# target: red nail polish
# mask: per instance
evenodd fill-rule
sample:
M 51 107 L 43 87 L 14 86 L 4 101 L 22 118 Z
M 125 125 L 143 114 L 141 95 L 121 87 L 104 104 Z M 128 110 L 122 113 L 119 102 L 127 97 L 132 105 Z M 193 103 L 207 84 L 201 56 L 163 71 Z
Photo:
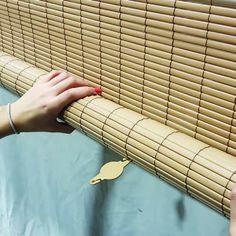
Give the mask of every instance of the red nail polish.
M 96 94 L 101 94 L 102 93 L 102 89 L 98 87 L 97 86 L 94 90 Z

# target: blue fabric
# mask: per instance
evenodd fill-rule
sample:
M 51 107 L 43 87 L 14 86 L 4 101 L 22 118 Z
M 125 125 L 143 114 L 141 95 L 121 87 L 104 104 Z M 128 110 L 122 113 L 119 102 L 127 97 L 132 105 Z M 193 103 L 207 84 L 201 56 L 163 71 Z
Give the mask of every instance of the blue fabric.
M 111 160 L 120 160 L 119 156 L 79 132 L 75 131 L 70 135 L 46 133 L 28 133 L 15 136 L 13 135 L 0 140 L 0 236 L 134 236 L 173 236 L 190 236 L 218 236 L 228 235 L 228 220 L 216 212 L 135 165 L 131 164 L 127 167 L 122 177 L 114 181 L 104 182 L 99 185 L 93 186 L 89 184 L 89 180 L 96 175 L 102 164 Z M 0 105 L 16 100 L 15 96 L 0 88 Z

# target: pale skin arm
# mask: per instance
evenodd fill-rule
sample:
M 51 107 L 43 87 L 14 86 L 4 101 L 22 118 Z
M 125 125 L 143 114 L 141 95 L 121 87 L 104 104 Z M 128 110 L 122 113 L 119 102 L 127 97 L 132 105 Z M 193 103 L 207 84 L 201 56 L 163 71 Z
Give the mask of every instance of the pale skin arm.
M 74 101 L 87 96 L 99 94 L 102 93 L 100 89 L 89 86 L 85 81 L 75 78 L 64 72 L 57 71 L 53 71 L 38 80 L 32 88 L 19 99 L 15 102 L 11 104 L 11 114 L 14 125 L 19 132 L 45 131 L 52 132 L 56 132 L 71 133 L 74 129 L 68 125 L 60 123 L 56 120 L 63 108 Z M 9 124 L 7 113 L 7 106 L 2 106 L 0 109 L 0 115 L 1 119 L 0 126 L 0 138 L 2 138 L 13 133 L 13 132 Z

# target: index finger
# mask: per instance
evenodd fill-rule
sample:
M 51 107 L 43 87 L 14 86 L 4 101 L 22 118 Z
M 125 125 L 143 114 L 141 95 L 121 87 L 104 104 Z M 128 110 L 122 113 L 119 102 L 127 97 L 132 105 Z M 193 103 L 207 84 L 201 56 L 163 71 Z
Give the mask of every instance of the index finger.
M 74 101 L 87 96 L 101 94 L 101 89 L 92 87 L 85 86 L 83 87 L 78 87 L 67 90 L 55 97 L 55 105 L 56 107 L 60 107 L 60 109 L 62 109 L 66 106 Z
M 49 81 L 61 73 L 62 72 L 54 70 L 50 72 L 45 75 L 41 76 L 37 81 L 38 82 L 48 82 Z

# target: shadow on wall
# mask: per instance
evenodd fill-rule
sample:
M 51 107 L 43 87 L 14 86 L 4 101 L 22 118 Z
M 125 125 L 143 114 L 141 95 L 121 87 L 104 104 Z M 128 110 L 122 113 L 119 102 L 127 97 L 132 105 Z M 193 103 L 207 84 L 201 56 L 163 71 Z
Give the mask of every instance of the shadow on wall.
M 90 220 L 90 226 L 88 230 L 88 235 L 91 236 L 101 236 L 106 235 L 106 225 L 105 225 L 107 220 L 105 219 L 106 215 L 110 214 L 106 214 L 110 208 L 111 197 L 113 196 L 114 197 L 113 189 L 114 185 L 114 181 L 102 181 L 102 182 L 92 187 L 94 187 L 95 188 L 93 201 L 91 201 L 91 206 L 92 214 Z M 112 161 L 117 161 L 121 159 L 122 159 L 122 157 L 105 147 L 103 147 L 100 160 L 100 167 L 98 164 L 98 168 L 97 173 L 99 173 L 101 167 L 106 163 Z M 96 212 L 96 214 L 93 213 Z
M 184 200 L 184 194 L 186 193 L 181 192 L 181 194 L 178 200 L 176 201 L 175 206 L 176 211 L 178 218 L 178 224 L 179 228 L 182 228 L 183 226 L 184 221 L 186 217 L 186 212 Z

